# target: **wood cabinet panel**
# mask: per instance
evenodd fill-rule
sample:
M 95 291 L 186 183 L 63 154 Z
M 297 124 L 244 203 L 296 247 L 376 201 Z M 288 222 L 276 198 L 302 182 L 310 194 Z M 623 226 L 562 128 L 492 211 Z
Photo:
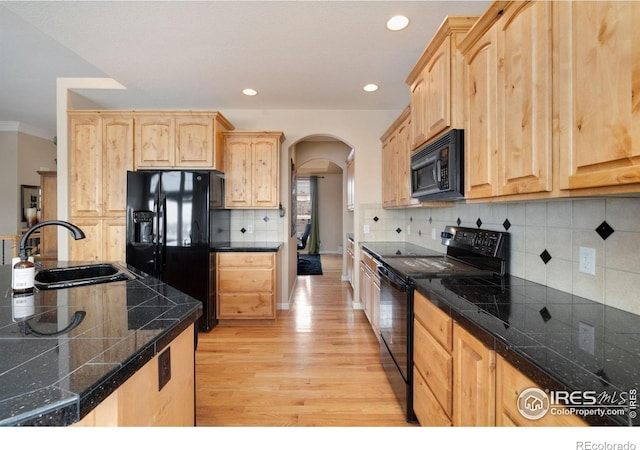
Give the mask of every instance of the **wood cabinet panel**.
M 220 319 L 227 319 L 231 318 L 236 319 L 248 318 L 253 319 L 270 319 L 274 317 L 274 294 L 263 292 L 245 294 L 239 293 L 220 294 L 219 299 L 219 308 L 218 313 Z
M 102 216 L 124 216 L 126 212 L 126 172 L 134 169 L 133 132 L 133 118 L 102 118 L 102 125 L 103 146 L 102 155 L 102 166 L 103 180 L 102 191 L 103 200 Z
M 279 172 L 279 149 L 280 145 L 279 140 L 272 137 L 258 137 L 253 140 L 252 144 L 253 148 L 252 188 L 253 206 L 260 208 L 270 208 L 278 206 Z
M 411 197 L 411 188 L 410 161 L 411 149 L 410 145 L 411 137 L 411 125 L 412 121 L 410 108 L 406 108 L 385 133 L 381 138 L 382 146 L 381 158 L 384 169 L 382 173 L 382 189 L 383 207 L 388 208 L 418 205 L 420 203 Z
M 640 60 L 640 33 L 637 25 L 640 18 L 640 4 L 636 2 L 603 1 L 599 2 L 554 2 L 554 13 L 557 17 L 556 41 L 558 46 L 559 76 L 560 160 L 562 189 L 576 189 L 620 186 L 622 191 L 635 192 L 640 189 L 640 130 L 640 72 L 637 65 Z
M 137 116 L 135 119 L 135 154 L 136 168 L 140 168 L 171 167 L 175 166 L 175 153 L 174 118 L 165 116 Z
M 414 360 L 415 368 L 420 374 L 430 388 L 434 396 L 448 417 L 452 417 L 452 400 L 453 402 L 452 390 L 453 358 L 429 333 L 421 324 L 419 321 L 414 321 Z
M 53 171 L 38 171 L 41 179 L 40 185 L 41 187 L 41 217 L 43 221 L 55 220 L 57 217 L 57 172 Z M 41 236 L 40 245 L 40 259 L 51 260 L 57 260 L 58 241 L 57 237 L 58 227 L 44 227 L 40 229 Z
M 426 382 L 419 371 L 414 366 L 413 373 L 413 399 L 414 411 L 421 426 L 451 427 L 452 423 L 450 419 L 440 406 Z
M 453 401 L 453 426 L 495 426 L 495 352 L 487 348 L 477 339 L 458 324 L 454 324 L 453 334 L 454 338 Z
M 72 261 L 97 261 L 103 259 L 102 248 L 103 250 L 103 233 L 102 220 L 98 219 L 78 217 L 71 217 L 70 221 L 81 229 L 85 234 L 85 238 L 79 240 L 69 239 L 69 253 Z
M 445 350 L 451 352 L 453 344 L 453 319 L 417 291 L 414 295 L 414 316 L 429 333 Z
M 210 118 L 200 118 L 196 117 L 184 118 L 175 118 L 176 160 L 176 166 L 209 167 L 213 166 L 214 143 L 212 139 L 214 135 L 213 122 Z
M 587 426 L 586 422 L 576 415 L 554 414 L 549 413 L 537 420 L 530 420 L 524 417 L 518 410 L 517 403 L 520 395 L 525 389 L 536 387 L 542 390 L 536 383 L 499 356 L 497 360 L 496 385 L 496 425 L 501 426 Z M 557 407 L 561 409 L 565 409 L 561 406 Z
M 434 53 L 426 68 L 428 83 L 428 88 L 426 98 L 426 118 L 427 138 L 435 136 L 450 127 L 451 123 L 451 90 L 452 86 L 451 81 L 451 37 L 447 36 Z
M 94 115 L 72 117 L 70 121 L 69 181 L 69 194 L 70 216 L 98 217 L 102 214 L 102 203 L 103 199 L 102 192 L 102 136 L 99 116 Z

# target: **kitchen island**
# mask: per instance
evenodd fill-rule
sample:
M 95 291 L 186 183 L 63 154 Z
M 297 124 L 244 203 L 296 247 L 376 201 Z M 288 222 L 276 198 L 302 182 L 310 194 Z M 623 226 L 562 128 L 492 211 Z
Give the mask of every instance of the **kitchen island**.
M 26 425 L 63 426 L 78 423 L 84 425 L 194 425 L 194 355 L 196 334 L 194 324 L 203 312 L 201 302 L 152 277 L 128 267 L 138 279 L 62 289 L 36 291 L 32 298 L 13 296 L 11 289 L 11 265 L 2 265 L 0 269 L 0 288 L 4 294 L 0 297 L 0 426 Z M 47 262 L 44 267 L 74 266 L 81 263 Z M 174 404 L 179 404 L 180 417 L 176 417 Z M 94 417 L 99 410 L 104 420 Z M 141 407 L 158 409 L 142 412 Z M 118 396 L 119 391 L 127 394 Z

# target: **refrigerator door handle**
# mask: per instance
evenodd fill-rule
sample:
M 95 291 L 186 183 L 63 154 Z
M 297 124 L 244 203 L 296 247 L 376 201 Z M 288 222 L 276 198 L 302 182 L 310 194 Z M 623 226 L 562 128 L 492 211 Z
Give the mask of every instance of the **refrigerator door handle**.
M 158 239 L 157 246 L 158 244 L 157 273 L 160 274 L 161 280 L 166 264 L 166 223 L 167 225 L 166 216 L 166 194 L 160 192 L 159 196 L 158 211 Z

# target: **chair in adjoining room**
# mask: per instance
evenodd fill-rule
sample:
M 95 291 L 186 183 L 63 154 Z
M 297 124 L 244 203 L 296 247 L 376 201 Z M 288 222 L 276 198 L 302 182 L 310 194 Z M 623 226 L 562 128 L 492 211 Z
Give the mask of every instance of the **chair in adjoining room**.
M 300 251 L 305 249 L 310 232 L 311 228 L 311 223 L 307 223 L 304 230 L 303 234 L 298 238 L 297 249 L 297 260 L 298 264 L 303 263 L 308 263 L 309 261 L 302 259 L 301 261 L 300 256 Z

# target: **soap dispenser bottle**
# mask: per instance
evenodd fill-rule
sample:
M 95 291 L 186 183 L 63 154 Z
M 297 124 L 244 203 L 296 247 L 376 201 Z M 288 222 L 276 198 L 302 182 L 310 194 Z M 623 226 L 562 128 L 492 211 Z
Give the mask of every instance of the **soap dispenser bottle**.
M 12 288 L 14 293 L 26 293 L 34 291 L 35 277 L 35 265 L 31 258 L 23 256 L 14 264 L 12 274 Z

